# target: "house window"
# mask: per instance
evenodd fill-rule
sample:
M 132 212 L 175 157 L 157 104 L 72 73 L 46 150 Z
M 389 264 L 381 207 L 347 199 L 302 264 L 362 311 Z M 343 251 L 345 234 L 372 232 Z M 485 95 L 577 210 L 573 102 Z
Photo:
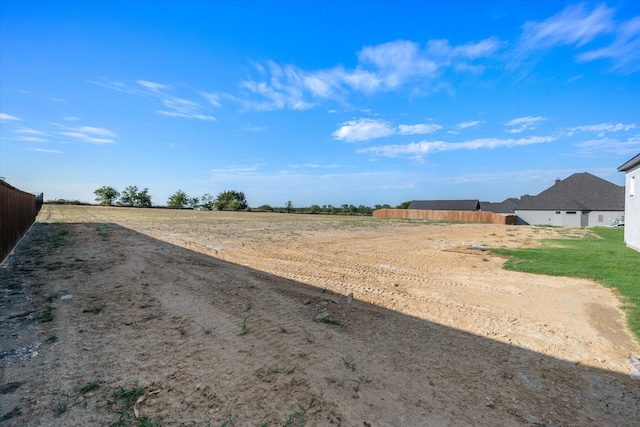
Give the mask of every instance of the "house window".
M 603 215 L 598 215 L 598 222 L 601 223 L 603 222 Z
M 574 214 L 574 215 L 578 212 L 574 211 L 568 211 L 565 213 L 570 214 Z
M 561 214 L 561 212 L 559 211 L 555 211 L 555 214 Z
M 635 176 L 632 176 L 630 180 L 629 193 L 630 196 L 634 196 L 635 194 Z

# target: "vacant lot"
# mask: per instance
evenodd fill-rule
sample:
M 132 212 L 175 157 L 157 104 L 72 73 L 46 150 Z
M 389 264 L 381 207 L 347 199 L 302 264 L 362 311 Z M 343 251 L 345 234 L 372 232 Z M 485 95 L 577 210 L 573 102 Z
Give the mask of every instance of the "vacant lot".
M 629 378 L 628 353 L 640 354 L 640 345 L 628 331 L 614 292 L 588 280 L 530 275 L 502 270 L 503 260 L 482 249 L 534 245 L 538 239 L 586 233 L 581 229 L 438 223 L 348 217 L 61 206 L 45 205 L 33 229 L 0 273 L 0 423 L 10 426 L 70 425 L 257 426 L 393 426 L 530 425 L 613 426 L 636 425 L 640 415 L 640 383 Z

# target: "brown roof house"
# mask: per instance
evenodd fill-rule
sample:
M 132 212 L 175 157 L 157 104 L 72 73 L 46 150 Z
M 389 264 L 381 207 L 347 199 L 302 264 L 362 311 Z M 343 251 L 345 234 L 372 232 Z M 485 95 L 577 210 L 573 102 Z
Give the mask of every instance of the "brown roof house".
M 619 167 L 617 171 L 625 172 L 625 211 L 624 222 L 625 226 L 624 237 L 626 245 L 636 250 L 640 251 L 640 162 L 640 153 Z
M 625 188 L 585 172 L 573 174 L 564 180 L 557 179 L 554 185 L 535 196 L 522 196 L 518 205 L 515 209 L 515 213 L 518 217 L 518 224 L 566 226 L 612 226 L 624 221 L 625 212 Z

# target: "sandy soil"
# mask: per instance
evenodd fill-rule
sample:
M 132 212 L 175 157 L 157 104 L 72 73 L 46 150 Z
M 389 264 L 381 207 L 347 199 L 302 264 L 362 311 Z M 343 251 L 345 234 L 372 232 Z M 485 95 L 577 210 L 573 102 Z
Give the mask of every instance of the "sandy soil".
M 530 275 L 502 270 L 503 261 L 483 248 L 534 245 L 541 238 L 585 234 L 583 229 L 435 223 L 348 217 L 57 206 L 45 205 L 32 229 L 0 271 L 0 424 L 10 426 L 157 425 L 170 426 L 516 426 L 632 426 L 640 420 L 640 382 L 629 379 L 628 353 L 640 354 L 640 344 L 628 333 L 619 300 L 611 290 L 588 280 Z M 139 404 L 124 407 L 117 394 L 137 388 L 147 393 Z

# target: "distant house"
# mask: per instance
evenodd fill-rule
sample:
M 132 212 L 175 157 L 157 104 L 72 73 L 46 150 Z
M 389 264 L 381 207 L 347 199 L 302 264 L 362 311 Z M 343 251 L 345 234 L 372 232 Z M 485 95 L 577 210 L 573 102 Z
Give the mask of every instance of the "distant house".
M 493 212 L 499 214 L 507 215 L 511 215 L 515 213 L 515 209 L 520 205 L 520 199 L 516 198 L 509 198 L 501 202 L 480 202 L 481 208 L 482 211 Z
M 481 208 L 479 200 L 416 200 L 410 202 L 408 209 L 427 210 L 439 210 L 462 211 L 480 211 Z
M 553 186 L 535 196 L 522 196 L 518 206 L 515 210 L 519 224 L 566 226 L 608 226 L 613 225 L 623 220 L 625 207 L 625 187 L 619 186 L 588 173 L 576 173 L 563 180 L 557 179 Z
M 640 153 L 618 168 L 618 172 L 625 172 L 626 176 L 625 181 L 626 188 L 625 195 L 625 207 L 624 222 L 625 226 L 624 237 L 626 245 L 640 251 L 640 194 L 637 186 L 640 185 Z M 636 183 L 636 177 L 639 178 Z

